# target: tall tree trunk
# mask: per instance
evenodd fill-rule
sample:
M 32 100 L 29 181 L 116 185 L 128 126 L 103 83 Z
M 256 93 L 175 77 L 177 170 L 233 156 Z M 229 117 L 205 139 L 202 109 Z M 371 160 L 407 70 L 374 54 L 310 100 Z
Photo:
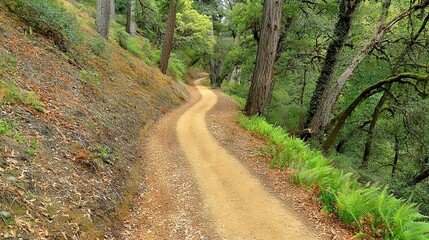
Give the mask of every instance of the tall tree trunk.
M 380 41 L 388 28 L 386 28 L 385 23 L 388 14 L 388 10 L 390 6 L 391 0 L 385 0 L 383 4 L 382 14 L 378 22 L 372 38 L 366 46 L 360 50 L 360 51 L 355 57 L 352 62 L 340 76 L 332 87 L 326 87 L 322 95 L 320 104 L 317 107 L 317 109 L 312 118 L 309 127 L 315 131 L 316 138 L 321 139 L 326 127 L 329 123 L 329 119 L 333 111 L 336 102 L 341 93 L 341 92 L 345 85 L 352 75 L 354 70 L 369 53 Z
M 220 87 L 223 81 L 223 79 L 221 75 L 223 65 L 223 61 L 221 59 L 217 58 L 213 55 L 212 56 L 210 62 L 210 86 L 214 88 L 216 88 Z M 214 52 L 219 51 L 221 50 L 218 45 L 217 43 L 214 47 Z M 214 33 L 214 29 L 212 29 L 211 33 L 211 37 L 214 38 L 215 37 Z
M 133 36 L 136 35 L 136 30 L 135 11 L 135 0 L 128 0 L 128 8 L 127 15 L 126 30 L 129 34 Z
M 429 0 L 416 4 L 389 22 L 385 23 L 388 15 L 388 11 L 392 0 L 385 0 L 382 5 L 382 14 L 378 22 L 372 38 L 366 46 L 360 50 L 360 51 L 355 57 L 352 62 L 340 76 L 332 87 L 325 89 L 321 98 L 321 102 L 317 107 L 316 111 L 310 122 L 309 127 L 314 130 L 319 139 L 324 132 L 334 108 L 335 104 L 343 89 L 346 83 L 350 78 L 356 68 L 369 53 L 378 45 L 385 33 L 395 25 L 399 21 L 408 16 L 416 10 L 424 8 L 429 5 Z M 427 18 L 422 25 L 424 27 L 427 21 Z M 397 74 L 396 69 L 391 74 Z M 408 49 L 403 52 L 407 53 L 410 49 Z M 402 61 L 403 57 L 397 59 Z M 394 65 L 398 66 L 400 65 L 396 64 Z
M 378 84 L 376 84 L 366 89 L 350 104 L 348 108 L 344 111 L 336 118 L 337 122 L 334 129 L 330 132 L 328 137 L 324 143 L 322 147 L 325 152 L 331 147 L 335 140 L 339 132 L 344 125 L 345 121 L 359 103 L 357 100 L 362 101 L 366 99 L 369 96 L 380 91 L 375 92 L 375 88 L 371 88 Z M 423 31 L 429 21 L 429 13 L 424 20 L 420 28 L 412 37 L 403 51 L 398 55 L 392 68 L 392 73 L 394 74 L 398 72 L 399 67 L 404 60 L 406 54 L 410 51 L 412 47 Z M 399 16 L 407 16 L 417 9 L 423 8 L 429 5 L 429 0 L 427 0 L 419 4 L 415 5 L 407 11 Z M 372 141 L 373 132 L 375 128 L 376 122 L 378 119 L 373 118 L 371 123 L 372 127 L 368 132 L 368 136 L 367 141 Z M 384 101 L 387 100 L 388 94 L 384 92 L 384 94 L 380 101 Z M 390 26 L 394 22 L 396 22 L 403 18 L 398 17 L 389 23 Z M 390 83 L 387 83 L 386 91 L 390 89 Z M 385 102 L 379 102 L 376 106 L 382 106 Z M 364 156 L 371 154 L 365 150 Z M 362 96 L 362 94 L 370 94 L 366 96 Z M 368 142 L 365 146 L 369 146 Z M 373 114 L 377 113 L 374 110 Z M 372 91 L 374 91 L 373 93 L 369 93 Z M 368 89 L 370 92 L 367 92 Z
M 217 88 L 221 86 L 222 82 L 221 72 L 222 70 L 223 65 L 222 61 L 213 59 L 211 60 L 210 73 L 210 84 L 213 88 Z
M 169 10 L 167 24 L 164 42 L 163 45 L 161 56 L 159 67 L 162 73 L 166 74 L 168 68 L 168 64 L 171 52 L 173 48 L 173 41 L 176 22 L 176 18 L 177 6 L 178 0 L 170 0 Z
M 96 31 L 103 37 L 107 39 L 108 39 L 109 35 L 110 19 L 110 0 L 97 0 L 97 6 L 96 27 Z
M 400 141 L 398 134 L 395 134 L 395 145 L 394 149 L 395 153 L 394 158 L 392 165 L 392 169 L 391 176 L 393 177 L 395 173 L 397 166 L 397 165 L 399 158 Z
M 229 76 L 229 83 L 231 83 L 236 80 L 237 80 L 239 76 L 237 76 L 239 72 L 239 67 L 238 65 L 234 65 L 234 66 L 233 70 Z M 238 37 L 234 37 L 234 46 L 238 46 L 239 42 L 238 39 Z M 239 84 L 239 81 L 236 82 Z M 235 36 L 234 34 L 233 36 Z
M 251 83 L 250 89 L 245 108 L 245 113 L 249 116 L 258 115 L 262 114 L 267 103 L 269 97 L 272 84 L 272 77 L 274 68 L 274 64 L 276 56 L 276 51 L 280 35 L 280 25 L 282 14 L 282 7 L 285 0 L 265 0 L 263 8 L 262 26 L 258 48 L 257 60 Z
M 110 18 L 113 22 L 114 21 L 116 17 L 115 10 L 115 0 L 110 0 Z
M 360 1 L 361 0 L 341 0 L 339 12 L 339 17 L 335 27 L 333 39 L 328 48 L 325 58 L 324 64 L 321 71 L 320 75 L 316 83 L 316 88 L 311 99 L 310 104 L 307 115 L 305 126 L 306 128 L 310 127 L 311 120 L 316 112 L 318 107 L 321 103 L 323 94 L 326 88 L 328 88 L 331 83 L 333 74 L 335 70 L 337 63 L 339 54 L 344 45 L 344 43 L 348 35 L 351 26 L 354 13 Z M 313 124 L 316 126 L 322 124 Z M 316 131 L 319 129 L 312 129 Z M 315 134 L 321 134 L 320 132 Z
M 368 132 L 367 139 L 365 146 L 364 154 L 362 160 L 361 167 L 367 169 L 368 165 L 370 154 L 372 147 L 372 142 L 374 134 L 374 130 L 377 122 L 379 118 L 381 111 L 382 108 L 384 104 L 389 97 L 387 93 L 385 92 L 384 91 L 382 98 L 381 98 L 376 106 L 372 115 L 372 118 Z M 392 84 L 388 84 L 386 88 L 390 90 Z

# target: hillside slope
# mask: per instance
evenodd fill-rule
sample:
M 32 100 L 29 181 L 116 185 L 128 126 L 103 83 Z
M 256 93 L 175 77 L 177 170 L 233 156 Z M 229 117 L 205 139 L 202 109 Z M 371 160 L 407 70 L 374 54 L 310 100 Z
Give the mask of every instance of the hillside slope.
M 50 238 L 93 239 L 115 237 L 115 224 L 125 216 L 140 179 L 139 166 L 144 157 L 139 154 L 139 150 L 144 143 L 145 128 L 174 106 L 184 101 L 189 94 L 183 84 L 163 75 L 153 67 L 145 65 L 142 61 L 121 48 L 112 40 L 107 42 L 106 50 L 99 56 L 93 54 L 84 46 L 76 46 L 72 54 L 63 52 L 48 39 L 34 32 L 24 22 L 20 21 L 4 7 L 0 7 L 0 214 L 0 238 Z M 83 24 L 82 28 L 87 36 L 97 36 L 90 26 Z M 80 22 L 93 22 L 86 13 L 80 13 Z M 66 3 L 67 8 L 77 11 L 73 6 Z

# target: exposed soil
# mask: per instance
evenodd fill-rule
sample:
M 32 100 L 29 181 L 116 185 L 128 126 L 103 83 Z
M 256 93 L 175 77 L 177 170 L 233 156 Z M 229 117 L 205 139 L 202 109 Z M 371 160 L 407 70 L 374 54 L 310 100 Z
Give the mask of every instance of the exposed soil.
M 270 146 L 265 138 L 250 132 L 241 127 L 237 119 L 237 115 L 240 109 L 237 103 L 230 97 L 219 91 L 214 91 L 218 96 L 217 104 L 208 112 L 206 119 L 207 125 L 214 137 L 228 152 L 239 160 L 253 176 L 259 179 L 265 188 L 285 205 L 293 209 L 299 216 L 302 221 L 313 230 L 318 237 L 322 239 L 353 239 L 354 234 L 352 229 L 340 221 L 333 215 L 328 216 L 321 211 L 322 207 L 321 203 L 316 199 L 317 189 L 306 189 L 292 184 L 293 180 L 293 174 L 290 170 L 270 169 L 269 164 L 272 158 L 271 153 Z
M 150 140 L 145 148 L 145 180 L 141 185 L 143 190 L 133 211 L 125 223 L 126 227 L 121 237 L 125 239 L 348 239 L 352 236 L 349 230 L 334 219 L 324 216 L 320 211 L 320 206 L 311 193 L 301 190 L 291 185 L 289 173 L 285 171 L 273 170 L 268 168 L 269 155 L 262 153 L 266 143 L 265 139 L 256 136 L 241 128 L 236 121 L 235 117 L 238 112 L 238 106 L 232 100 L 223 94 L 215 93 L 208 88 L 200 85 L 201 79 L 196 87 L 191 86 L 192 100 L 169 114 L 159 122 L 151 132 Z
M 201 191 L 205 210 L 214 222 L 219 233 L 224 239 L 315 239 L 314 234 L 311 229 L 302 222 L 294 211 L 274 197 L 265 189 L 258 179 L 252 176 L 244 166 L 214 139 L 206 125 L 205 118 L 206 114 L 217 102 L 217 95 L 206 86 L 201 86 L 201 80 L 195 82 L 198 90 L 202 96 L 202 99 L 181 116 L 177 124 L 177 131 L 180 144 L 187 158 L 191 165 Z M 240 138 L 239 134 L 234 136 Z
M 181 115 L 201 98 L 198 92 L 195 88 L 190 88 L 193 97 L 190 101 L 163 117 L 150 132 L 147 137 L 150 138 L 144 148 L 143 154 L 145 157 L 142 162 L 145 176 L 144 180 L 141 184 L 141 192 L 130 215 L 125 222 L 125 229 L 122 234 L 122 239 L 221 239 L 215 232 L 214 224 L 208 219 L 203 207 L 196 180 L 186 158 L 181 151 L 176 135 L 176 123 Z
M 134 196 L 135 186 L 140 180 L 141 146 L 145 139 L 140 138 L 140 132 L 171 108 L 183 102 L 187 96 L 185 87 L 134 56 L 111 41 L 106 42 L 106 48 L 101 55 L 94 55 L 84 43 L 73 47 L 66 55 L 50 39 L 29 30 L 28 25 L 18 20 L 0 5 L 0 124 L 4 129 L 0 131 L 0 214 L 0 239 L 90 239 L 117 238 L 115 233 L 123 217 L 129 212 L 127 207 Z M 31 102 L 43 103 L 44 111 L 35 109 Z M 32 95 L 32 99 L 17 100 L 16 95 Z M 98 36 L 94 30 L 88 26 L 86 35 Z M 81 11 L 82 18 L 91 21 L 87 13 Z M 65 2 L 71 10 L 75 7 L 69 3 Z

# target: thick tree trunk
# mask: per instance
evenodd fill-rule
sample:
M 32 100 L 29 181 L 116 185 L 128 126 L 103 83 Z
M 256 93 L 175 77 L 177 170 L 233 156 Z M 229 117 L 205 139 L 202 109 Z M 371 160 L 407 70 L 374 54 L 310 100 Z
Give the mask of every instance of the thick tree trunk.
M 414 186 L 429 177 L 429 169 L 427 169 L 423 171 L 408 182 L 408 186 Z
M 356 68 L 361 62 L 373 49 L 380 41 L 384 35 L 387 29 L 385 26 L 386 19 L 388 14 L 388 10 L 390 6 L 391 0 L 386 0 L 383 4 L 382 15 L 378 22 L 372 38 L 368 44 L 363 48 L 360 51 L 355 57 L 352 62 L 340 76 L 333 86 L 329 88 L 325 88 L 319 105 L 310 122 L 309 128 L 313 129 L 316 134 L 316 138 L 321 139 L 326 127 L 329 123 L 329 119 L 333 111 L 335 104 L 343 89 L 346 83 L 350 78 Z
M 210 84 L 213 88 L 217 88 L 221 86 L 222 82 L 223 78 L 222 80 L 221 73 L 223 64 L 221 61 L 212 59 L 211 61 L 210 70 Z
M 276 56 L 276 50 L 280 35 L 280 25 L 282 14 L 282 7 L 285 0 L 265 0 L 263 8 L 262 26 L 261 33 L 259 40 L 257 59 L 249 93 L 245 108 L 245 113 L 249 116 L 258 115 L 262 114 L 267 103 L 269 97 L 272 84 L 272 77 L 274 68 L 274 64 Z
M 220 87 L 223 81 L 223 77 L 221 75 L 223 65 L 223 61 L 220 59 L 216 58 L 213 56 L 212 55 L 210 62 L 210 86 L 214 88 L 216 88 Z M 211 33 L 211 37 L 214 38 L 215 38 L 214 31 L 214 29 L 212 29 Z M 214 49 L 215 52 L 220 50 L 218 45 L 216 45 Z
M 114 21 L 116 17 L 115 10 L 115 0 L 110 0 L 110 19 Z
M 103 37 L 107 39 L 108 39 L 109 35 L 110 19 L 110 0 L 97 0 L 97 6 L 96 27 L 96 31 Z
M 136 30 L 135 11 L 135 0 L 128 0 L 128 5 L 127 18 L 126 27 L 126 31 L 132 36 L 136 35 Z
M 331 83 L 333 74 L 335 70 L 338 59 L 338 55 L 343 47 L 351 26 L 354 13 L 360 1 L 361 0 L 341 0 L 339 12 L 339 17 L 335 27 L 334 33 L 334 37 L 328 48 L 325 58 L 324 64 L 321 71 L 320 75 L 316 83 L 316 88 L 311 99 L 310 104 L 307 115 L 307 119 L 305 125 L 306 128 L 310 127 L 310 124 L 317 109 L 321 103 L 323 94 L 326 88 L 328 88 Z M 315 122 L 311 125 L 317 126 L 322 124 Z M 316 134 L 319 135 L 323 133 L 317 132 Z M 313 131 L 320 131 L 317 129 L 313 129 Z
M 164 42 L 163 45 L 161 56 L 159 67 L 162 73 L 166 74 L 168 68 L 168 64 L 171 52 L 173 48 L 173 41 L 176 22 L 176 20 L 177 4 L 178 0 L 172 0 L 170 1 L 169 10 L 167 24 Z
M 335 140 L 338 134 L 345 122 L 348 117 L 347 113 L 350 114 L 359 103 L 355 104 L 357 100 L 362 101 L 376 92 L 371 93 L 366 91 L 372 88 L 371 92 L 376 90 L 373 87 L 379 88 L 375 86 L 382 82 L 376 84 L 371 86 L 363 91 L 349 106 L 341 115 L 335 118 L 337 122 L 334 129 L 330 133 L 328 137 L 324 143 L 322 147 L 325 152 L 331 147 Z M 410 40 L 405 48 L 399 55 L 396 59 L 394 64 L 392 68 L 392 73 L 395 74 L 398 70 L 406 55 L 411 49 L 414 44 L 421 34 L 429 21 L 429 13 L 424 20 L 421 26 L 417 32 L 413 36 Z M 429 0 L 423 2 L 414 6 L 390 22 L 387 26 L 391 26 L 398 21 L 406 16 L 410 14 L 414 11 L 425 7 L 429 5 Z M 406 73 L 387 78 L 385 81 L 389 79 L 393 79 L 393 81 L 401 80 L 401 78 L 397 79 L 396 80 L 396 76 L 403 75 L 409 75 Z M 377 120 L 372 119 L 373 124 L 372 130 L 373 132 Z M 370 130 L 367 134 L 372 138 L 373 134 Z M 362 94 L 370 94 L 369 96 L 364 96 L 361 100 Z M 369 152 L 363 155 L 369 156 Z M 381 102 L 377 105 L 383 105 Z M 366 140 L 373 141 L 370 138 Z M 386 92 L 384 96 L 388 96 Z M 390 86 L 390 82 L 389 84 L 386 86 Z M 383 96 L 380 101 L 383 100 Z

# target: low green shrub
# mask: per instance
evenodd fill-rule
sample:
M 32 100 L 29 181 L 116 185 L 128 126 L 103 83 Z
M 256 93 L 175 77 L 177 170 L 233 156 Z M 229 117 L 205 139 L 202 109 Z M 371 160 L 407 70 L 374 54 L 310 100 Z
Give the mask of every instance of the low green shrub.
M 0 134 L 4 134 L 5 135 L 9 133 L 7 132 L 9 132 L 11 128 L 11 124 L 7 121 L 4 121 L 1 117 L 0 119 Z
M 184 58 L 179 54 L 173 53 L 170 56 L 168 67 L 168 71 L 174 78 L 182 80 L 186 72 L 186 67 Z
M 10 103 L 11 104 L 20 104 L 20 103 L 28 106 L 40 112 L 46 113 L 45 105 L 41 102 L 38 99 L 38 98 L 34 92 L 24 90 L 17 88 L 10 84 L 6 82 L 2 81 L 0 81 L 0 104 Z
M 123 49 L 128 50 L 129 45 L 131 36 L 126 32 L 125 28 L 122 27 L 118 29 L 114 29 L 115 35 L 115 39 L 118 43 Z
M 145 38 L 142 39 L 133 37 L 128 33 L 126 31 L 124 27 L 119 27 L 121 28 L 114 29 L 115 34 L 115 38 L 119 45 L 124 49 L 128 51 L 148 64 L 153 65 L 159 61 L 159 51 L 153 48 L 149 41 Z
M 306 111 L 305 107 L 299 105 L 293 104 L 287 104 L 282 103 L 278 104 L 271 104 L 267 110 L 265 116 L 266 114 L 267 121 L 283 127 L 290 133 L 295 134 L 293 135 L 301 133 L 302 126 L 305 120 Z
M 6 3 L 10 10 L 14 12 L 17 16 L 23 20 L 32 28 L 43 35 L 53 40 L 56 45 L 60 47 L 61 50 L 66 51 L 68 43 L 77 43 L 81 42 L 83 36 L 80 31 L 78 22 L 75 16 L 69 13 L 58 1 L 52 0 L 6 0 Z
M 289 137 L 282 128 L 270 125 L 262 117 L 254 117 L 250 118 L 240 115 L 239 120 L 242 126 L 252 131 L 267 137 L 283 151 L 275 154 L 271 166 L 278 166 L 282 168 L 288 166 L 294 168 L 294 179 L 308 188 L 315 187 L 319 189 L 319 198 L 324 204 L 323 211 L 336 213 L 341 220 L 355 228 L 359 233 L 355 237 L 392 239 L 415 240 L 429 239 L 429 222 L 423 222 L 427 217 L 420 214 L 417 205 L 398 198 L 388 193 L 387 186 L 382 189 L 376 186 L 367 185 L 360 188 L 352 173 L 345 173 L 333 167 L 331 160 L 326 158 L 319 152 L 312 150 L 299 139 Z
M 106 48 L 106 40 L 102 37 L 98 37 L 100 38 L 92 38 L 92 39 L 88 41 L 89 49 L 90 47 L 91 52 L 99 56 L 103 53 Z
M 226 86 L 225 93 L 226 93 L 234 97 L 234 98 L 238 97 L 244 99 L 248 98 L 247 97 L 250 85 L 242 83 L 240 84 L 234 81 L 230 83 L 225 81 L 224 80 L 223 86 Z
M 80 72 L 80 78 L 79 78 L 82 84 L 89 84 L 87 83 L 98 85 L 100 84 L 100 77 L 98 73 L 93 71 L 89 70 L 82 69 Z

